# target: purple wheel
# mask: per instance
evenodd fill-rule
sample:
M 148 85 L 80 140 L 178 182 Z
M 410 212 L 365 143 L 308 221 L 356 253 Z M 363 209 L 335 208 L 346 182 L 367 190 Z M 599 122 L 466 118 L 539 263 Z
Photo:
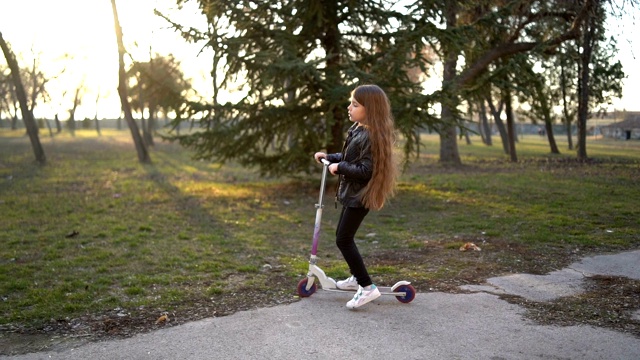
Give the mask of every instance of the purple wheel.
M 403 303 L 409 303 L 414 300 L 416 293 L 415 288 L 411 285 L 402 285 L 400 286 L 393 291 L 396 292 L 404 292 L 405 294 L 404 296 L 400 295 L 396 296 L 397 300 Z
M 309 279 L 310 278 L 306 277 L 299 281 L 297 288 L 297 292 L 300 297 L 308 297 L 315 293 L 317 289 L 317 284 L 314 282 L 310 289 L 307 290 L 307 286 Z

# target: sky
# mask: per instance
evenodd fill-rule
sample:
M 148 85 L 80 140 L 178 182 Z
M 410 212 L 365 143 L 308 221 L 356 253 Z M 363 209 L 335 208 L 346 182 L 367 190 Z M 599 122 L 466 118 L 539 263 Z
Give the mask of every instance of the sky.
M 62 121 L 69 117 L 68 110 L 73 104 L 72 96 L 77 88 L 83 83 L 86 90 L 80 106 L 76 112 L 75 119 L 94 118 L 117 118 L 120 113 L 120 104 L 117 92 L 118 56 L 114 30 L 111 0 L 0 0 L 0 31 L 24 67 L 36 58 L 42 69 L 51 79 L 47 86 L 53 100 L 48 104 L 38 104 L 34 116 L 39 117 L 52 117 L 57 113 Z M 174 0 L 117 0 L 119 19 L 123 29 L 125 46 L 136 61 L 148 61 L 150 53 L 165 55 L 172 54 L 181 62 L 186 77 L 191 79 L 193 86 L 201 95 L 206 96 L 211 92 L 211 81 L 208 75 L 211 70 L 210 53 L 199 54 L 201 46 L 188 44 L 173 31 L 167 28 L 166 22 L 152 13 L 155 7 L 179 23 L 203 29 L 206 24 L 203 16 L 198 13 L 196 1 L 190 1 L 185 8 L 178 10 Z M 640 68 L 637 64 L 637 58 L 640 54 L 640 40 L 633 36 L 640 28 L 637 23 L 640 16 L 640 11 L 636 10 L 622 21 L 618 20 L 610 22 L 608 29 L 618 40 L 618 57 L 628 78 L 624 80 L 623 98 L 615 101 L 615 108 L 619 110 L 640 111 Z M 233 101 L 233 94 L 228 94 L 227 100 Z

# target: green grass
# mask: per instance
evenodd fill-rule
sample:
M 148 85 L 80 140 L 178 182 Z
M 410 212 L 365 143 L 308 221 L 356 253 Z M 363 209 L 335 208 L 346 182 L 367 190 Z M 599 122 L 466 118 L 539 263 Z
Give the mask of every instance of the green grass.
M 278 288 L 295 297 L 295 285 L 306 272 L 320 177 L 294 180 L 262 178 L 250 169 L 191 160 L 189 153 L 176 145 L 158 142 L 151 152 L 153 165 L 139 165 L 127 131 L 104 131 L 100 138 L 90 131 L 78 131 L 76 138 L 65 134 L 51 138 L 41 135 L 49 165 L 42 167 L 35 165 L 28 138 L 6 130 L 0 131 L 0 281 L 0 324 L 35 326 L 50 320 L 104 312 L 116 308 L 133 309 L 143 307 L 168 310 L 242 291 Z M 364 257 L 372 258 L 371 273 L 382 278 L 407 278 L 419 284 L 441 277 L 455 278 L 469 266 L 469 258 L 456 258 L 459 246 L 470 240 L 486 242 L 488 253 L 502 244 L 534 250 L 583 248 L 604 251 L 636 248 L 640 243 L 638 232 L 640 225 L 640 142 L 588 139 L 588 155 L 595 160 L 590 165 L 573 162 L 574 155 L 558 137 L 562 155 L 550 155 L 543 139 L 535 136 L 522 138 L 517 145 L 519 163 L 511 163 L 498 144 L 487 148 L 475 136 L 473 145 L 459 144 L 464 165 L 458 170 L 437 164 L 438 142 L 434 135 L 424 137 L 424 151 L 402 176 L 397 195 L 381 212 L 372 212 L 363 224 L 357 240 Z M 331 277 L 347 276 L 348 270 L 334 244 L 333 234 L 338 212 L 334 209 L 332 199 L 326 199 L 320 243 L 321 268 Z M 433 244 L 450 257 L 439 263 L 398 258 L 396 254 L 425 254 Z M 500 255 L 504 261 L 520 261 L 520 254 L 505 252 Z

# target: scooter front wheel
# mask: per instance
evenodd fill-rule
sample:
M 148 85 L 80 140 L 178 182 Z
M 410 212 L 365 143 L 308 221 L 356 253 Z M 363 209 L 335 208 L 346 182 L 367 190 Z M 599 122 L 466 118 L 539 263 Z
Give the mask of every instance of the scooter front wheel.
M 312 286 L 307 291 L 307 286 L 309 279 L 310 278 L 306 277 L 299 281 L 297 288 L 297 292 L 300 297 L 308 297 L 315 293 L 317 289 L 317 284 L 314 282 Z
M 416 292 L 415 288 L 411 285 L 407 284 L 408 285 L 402 285 L 398 287 L 393 291 L 396 292 L 404 292 L 405 294 L 404 296 L 400 295 L 396 296 L 397 300 L 403 303 L 409 303 L 414 300 L 416 293 Z

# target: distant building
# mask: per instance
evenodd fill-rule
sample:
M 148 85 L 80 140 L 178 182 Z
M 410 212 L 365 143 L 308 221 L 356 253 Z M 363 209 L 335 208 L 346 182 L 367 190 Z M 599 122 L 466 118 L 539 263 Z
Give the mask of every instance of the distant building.
M 604 126 L 602 126 L 600 130 L 603 136 L 602 137 L 626 140 L 640 140 L 640 112 L 627 112 L 624 120 Z

